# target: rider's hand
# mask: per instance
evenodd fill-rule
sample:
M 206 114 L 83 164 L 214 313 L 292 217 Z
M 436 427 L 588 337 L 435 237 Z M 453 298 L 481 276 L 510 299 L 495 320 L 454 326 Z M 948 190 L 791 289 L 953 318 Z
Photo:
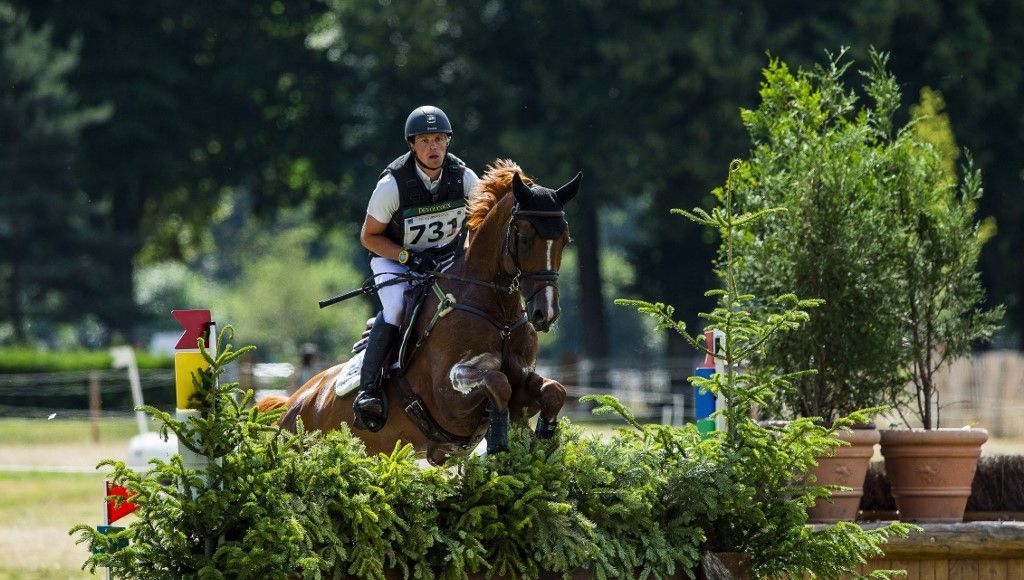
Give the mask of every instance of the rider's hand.
M 436 270 L 437 265 L 434 259 L 428 255 L 421 252 L 409 251 L 409 257 L 404 263 L 409 269 L 411 271 L 419 273 Z

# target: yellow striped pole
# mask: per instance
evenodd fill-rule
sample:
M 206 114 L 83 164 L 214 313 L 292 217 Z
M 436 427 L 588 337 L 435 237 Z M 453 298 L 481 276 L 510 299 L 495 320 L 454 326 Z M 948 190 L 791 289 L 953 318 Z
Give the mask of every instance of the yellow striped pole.
M 215 357 L 217 351 L 215 325 L 208 310 L 175 310 L 170 313 L 184 327 L 184 333 L 176 344 L 174 358 L 176 397 L 176 419 L 185 422 L 194 417 L 199 418 L 200 412 L 191 400 L 196 392 L 196 383 L 200 371 L 208 369 L 209 365 L 198 348 L 197 341 L 200 337 L 204 337 L 206 348 L 211 356 Z M 208 458 L 196 453 L 187 447 L 179 439 L 178 450 L 186 468 L 203 471 L 209 462 Z M 193 445 L 198 447 L 201 442 L 194 440 Z

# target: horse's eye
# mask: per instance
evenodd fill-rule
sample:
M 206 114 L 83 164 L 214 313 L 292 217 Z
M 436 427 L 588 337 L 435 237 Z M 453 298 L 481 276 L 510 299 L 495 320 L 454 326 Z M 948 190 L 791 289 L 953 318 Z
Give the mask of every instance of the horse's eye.
M 520 235 L 519 237 L 519 241 L 521 245 L 525 246 L 529 246 L 531 242 L 532 238 L 529 236 L 524 235 Z

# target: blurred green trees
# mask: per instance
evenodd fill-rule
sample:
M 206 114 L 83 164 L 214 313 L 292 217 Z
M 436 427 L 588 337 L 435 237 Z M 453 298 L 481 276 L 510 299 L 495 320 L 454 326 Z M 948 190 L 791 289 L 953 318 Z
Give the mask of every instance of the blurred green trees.
M 189 267 L 173 261 L 158 262 L 140 268 L 136 277 L 136 300 L 147 320 L 153 320 L 150 331 L 167 330 L 167 313 L 174 308 L 210 308 L 220 324 L 243 320 L 249 325 L 243 340 L 260 346 L 260 357 L 286 362 L 298 361 L 301 344 L 308 342 L 318 344 L 327 361 L 347 358 L 351 346 L 361 334 L 370 310 L 364 302 L 353 299 L 320 311 L 316 301 L 361 285 L 364 276 L 348 260 L 355 241 L 338 232 L 318 241 L 315 228 L 311 225 L 307 209 L 299 208 L 283 213 L 277 223 L 269 224 L 243 212 L 238 230 L 219 225 L 217 251 Z
M 1024 265 L 1014 258 L 1024 246 L 1024 202 L 1019 194 L 1024 154 L 1024 118 L 1021 114 L 1024 1 L 906 4 L 885 0 L 840 7 L 794 2 L 716 6 L 681 0 L 623 5 L 602 1 L 552 3 L 493 0 L 388 2 L 233 0 L 212 4 L 189 0 L 128 5 L 110 0 L 93 0 L 70 11 L 61 0 L 17 0 L 36 27 L 51 23 L 58 46 L 81 37 L 81 64 L 68 80 L 87 108 L 112 103 L 114 116 L 84 132 L 73 174 L 98 212 L 92 231 L 109 241 L 101 254 L 79 246 L 106 273 L 103 299 L 76 306 L 65 318 L 89 315 L 127 338 L 138 323 L 131 272 L 140 266 L 169 259 L 187 262 L 217 251 L 210 225 L 224 218 L 223 205 L 246 195 L 257 215 L 267 217 L 308 200 L 321 232 L 337 231 L 354 241 L 369 193 L 382 166 L 404 150 L 400 128 L 410 108 L 427 102 L 443 106 L 455 124 L 453 151 L 478 170 L 495 157 L 513 157 L 542 182 L 557 183 L 581 168 L 587 174 L 583 194 L 569 215 L 578 254 L 580 344 L 584 355 L 622 354 L 621 325 L 608 319 L 600 279 L 605 245 L 635 268 L 635 291 L 693 313 L 709 306 L 700 290 L 710 284 L 713 241 L 698 229 L 671 219 L 668 208 L 711 204 L 710 192 L 722 165 L 744 154 L 747 144 L 737 111 L 756 102 L 756 83 L 766 50 L 797 67 L 819 61 L 824 50 L 850 44 L 854 58 L 863 58 L 870 44 L 893 54 L 891 65 L 909 95 L 928 85 L 942 92 L 957 142 L 971 149 L 987 183 L 978 214 L 997 235 L 982 253 L 983 276 L 992 301 L 1008 304 L 1008 325 L 1018 333 L 1024 326 Z M 346 253 L 356 268 L 364 267 L 357 249 Z M 308 242 L 306 252 L 313 256 L 318 242 Z
M 0 3 L 0 118 L 0 295 L 4 296 L 0 308 L 0 342 L 25 343 L 31 333 L 40 332 L 32 326 L 72 318 L 77 310 L 87 310 L 89 301 L 102 299 L 104 289 L 95 269 L 102 267 L 103 240 L 91 231 L 92 222 L 101 212 L 79 188 L 71 168 L 83 129 L 109 117 L 109 107 L 81 105 L 74 89 L 68 83 L 68 77 L 78 64 L 80 43 L 78 39 L 55 41 L 50 26 L 32 27 L 26 13 L 6 3 Z

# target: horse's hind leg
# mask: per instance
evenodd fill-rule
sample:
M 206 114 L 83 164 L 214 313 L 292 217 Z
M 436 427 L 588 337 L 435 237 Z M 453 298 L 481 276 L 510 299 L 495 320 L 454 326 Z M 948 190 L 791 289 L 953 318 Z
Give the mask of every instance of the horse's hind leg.
M 542 377 L 535 372 L 531 372 L 526 381 L 528 392 L 535 393 L 536 401 L 539 406 L 540 413 L 538 417 L 535 432 L 539 439 L 549 439 L 553 437 L 557 427 L 557 416 L 564 404 L 566 394 L 564 386 L 554 380 Z
M 483 382 L 490 404 L 488 429 L 486 434 L 487 452 L 489 454 L 507 450 L 508 446 L 509 415 L 509 403 L 512 393 L 512 388 L 506 375 L 498 371 L 489 371 L 484 375 Z

